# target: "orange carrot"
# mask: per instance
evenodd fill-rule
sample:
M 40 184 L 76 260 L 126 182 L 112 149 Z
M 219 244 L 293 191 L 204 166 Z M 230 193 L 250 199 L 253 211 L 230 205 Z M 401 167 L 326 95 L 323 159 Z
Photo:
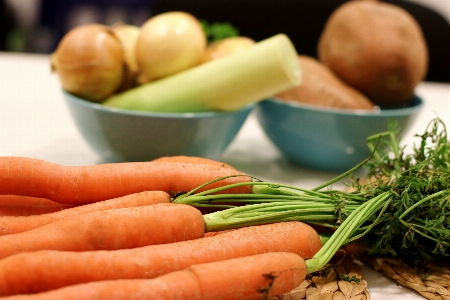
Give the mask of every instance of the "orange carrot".
M 88 213 L 63 219 L 22 233 L 0 236 L 0 259 L 17 253 L 41 250 L 67 250 L 78 251 L 124 249 L 138 247 L 155 244 L 170 243 L 178 241 L 200 238 L 204 235 L 205 223 L 199 210 L 187 205 L 164 203 L 146 206 L 116 209 Z
M 143 162 L 117 163 L 86 166 L 64 166 L 30 158 L 16 157 L 0 157 L 0 194 L 11 194 L 46 198 L 62 203 L 80 205 L 114 198 L 147 190 L 156 190 L 179 193 L 189 191 L 211 180 L 230 175 L 244 174 L 235 170 L 209 164 L 202 164 L 175 162 Z M 237 176 L 209 185 L 205 189 L 221 186 L 232 183 L 252 181 L 248 176 Z M 229 193 L 249 193 L 251 189 L 250 185 L 225 191 Z
M 215 231 L 205 232 L 204 237 L 209 237 L 217 235 L 223 233 L 230 231 L 237 230 L 235 229 L 227 229 L 229 230 Z
M 235 168 L 228 164 L 215 160 L 202 157 L 190 156 L 185 156 L 179 155 L 181 156 L 168 156 L 162 157 L 152 160 L 154 162 L 184 162 L 202 164 L 211 164 L 217 166 L 235 169 Z
M 47 199 L 43 198 L 26 196 L 16 195 L 12 195 L 8 194 L 6 195 L 0 195 L 0 205 L 36 205 L 40 206 L 47 205 L 61 205 L 60 203 Z
M 68 208 L 74 207 L 74 205 L 64 204 L 59 203 L 54 201 L 43 198 L 32 197 L 16 195 L 0 195 L 0 216 L 21 216 L 36 215 L 55 212 Z
M 306 264 L 302 257 L 294 253 L 276 252 L 265 253 L 215 262 L 193 265 L 181 271 L 172 272 L 154 279 L 115 280 L 94 282 L 76 285 L 38 294 L 12 296 L 4 299 L 14 300 L 24 299 L 35 300 L 58 300 L 62 299 L 69 300 L 93 300 L 108 299 L 121 300 L 170 299 L 215 300 L 219 299 L 226 300 L 254 300 L 262 299 L 288 292 L 297 286 L 306 278 Z
M 321 242 L 317 233 L 308 225 L 300 222 L 292 221 L 240 228 L 218 233 L 212 236 L 193 240 L 129 249 L 109 251 L 87 251 L 83 252 L 65 251 L 41 251 L 14 255 L 0 260 L 0 295 L 9 295 L 41 292 L 59 288 L 70 285 L 102 280 L 152 278 L 188 267 L 194 264 L 205 263 L 269 252 L 290 252 L 295 253 L 305 258 L 311 258 L 321 247 Z M 22 268 L 17 266 L 27 266 Z
M 4 216 L 26 216 L 39 215 L 57 212 L 66 209 L 75 207 L 76 206 L 65 204 L 58 204 L 56 205 L 0 205 L 0 219 Z
M 21 217 L 19 216 L 14 217 L 10 216 L 0 216 L 0 224 L 2 224 L 0 231 L 0 236 L 3 235 L 18 233 L 33 229 L 65 218 L 92 212 L 112 209 L 132 207 L 143 206 L 158 203 L 170 203 L 170 195 L 162 191 L 149 191 L 145 192 L 137 193 L 121 197 L 89 204 L 66 209 L 52 213 L 30 216 Z

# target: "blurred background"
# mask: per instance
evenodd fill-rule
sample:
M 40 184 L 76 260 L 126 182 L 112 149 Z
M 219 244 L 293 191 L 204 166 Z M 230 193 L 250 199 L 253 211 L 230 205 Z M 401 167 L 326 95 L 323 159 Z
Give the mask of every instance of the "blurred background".
M 36 53 L 51 53 L 63 35 L 70 29 L 78 25 L 95 22 L 111 25 L 119 22 L 140 25 L 154 14 L 170 10 L 183 10 L 191 12 L 197 17 L 204 18 L 210 16 L 215 19 L 207 21 L 229 21 L 240 29 L 242 34 L 257 40 L 267 37 L 273 33 L 284 32 L 292 39 L 299 53 L 314 56 L 318 37 L 326 19 L 333 9 L 345 0 L 256 0 L 252 1 L 238 0 L 98 0 L 0 0 L 0 51 Z M 430 68 L 427 80 L 432 81 L 450 82 L 450 0 L 385 0 L 400 5 L 412 13 L 422 27 L 430 50 Z M 272 25 L 262 21 L 264 15 L 271 14 L 284 6 L 286 14 L 274 16 Z M 241 11 L 235 8 L 243 7 Z
M 5 36 L 3 50 L 10 51 L 40 53 L 48 53 L 52 52 L 63 35 L 70 29 L 76 26 L 83 24 L 96 22 L 108 25 L 114 24 L 119 22 L 140 25 L 151 16 L 151 0 L 39 0 L 1 0 L 5 11 L 5 19 L 9 19 L 9 29 Z

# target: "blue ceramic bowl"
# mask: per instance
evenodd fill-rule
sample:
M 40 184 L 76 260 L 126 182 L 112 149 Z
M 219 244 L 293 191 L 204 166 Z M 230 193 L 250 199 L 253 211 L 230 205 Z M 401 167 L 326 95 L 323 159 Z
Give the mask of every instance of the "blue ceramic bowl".
M 298 103 L 272 99 L 265 100 L 259 103 L 255 109 L 257 119 L 267 136 L 286 158 L 293 162 L 309 168 L 334 172 L 340 172 L 345 171 L 358 164 L 370 155 L 370 151 L 366 143 L 366 138 L 370 135 L 386 131 L 390 120 L 397 121 L 400 136 L 406 131 L 414 121 L 423 106 L 423 100 L 416 96 L 405 107 L 396 109 L 387 109 L 369 112 L 322 108 Z
M 64 96 L 70 113 L 79 131 L 89 145 L 107 162 L 132 161 L 146 161 L 165 156 L 181 155 L 198 156 L 214 159 L 218 158 L 236 136 L 254 105 L 249 106 L 241 110 L 230 112 L 173 113 L 156 113 L 132 111 L 113 108 L 84 100 L 64 92 Z

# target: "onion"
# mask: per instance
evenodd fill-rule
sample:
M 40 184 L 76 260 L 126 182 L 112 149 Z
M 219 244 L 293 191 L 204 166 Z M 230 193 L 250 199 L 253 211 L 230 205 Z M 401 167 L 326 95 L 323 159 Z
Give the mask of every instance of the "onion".
M 140 33 L 140 27 L 138 26 L 127 24 L 118 24 L 111 27 L 112 31 L 117 37 L 120 41 L 122 45 L 124 58 L 126 67 L 124 81 L 120 89 L 121 90 L 126 90 L 138 84 L 136 78 L 138 74 L 138 65 L 136 59 L 135 51 L 135 47 L 136 41 Z
M 155 16 L 146 21 L 141 27 L 141 32 L 136 42 L 136 57 L 141 74 L 141 81 L 146 82 L 171 75 L 195 66 L 199 63 L 202 56 L 206 48 L 207 39 L 200 22 L 195 17 L 188 13 L 182 12 L 167 12 Z
M 221 58 L 234 53 L 238 53 L 246 49 L 247 49 L 255 44 L 254 40 L 250 38 L 242 36 L 237 36 L 235 37 L 229 37 L 212 43 L 208 46 L 201 59 L 201 63 L 203 63 L 217 59 Z
M 58 45 L 56 50 L 52 55 L 52 69 L 58 76 L 64 90 L 75 95 L 87 100 L 98 102 L 112 95 L 121 86 L 123 79 L 124 65 L 124 60 L 122 46 L 119 40 L 108 27 L 100 24 L 88 24 L 76 27 L 68 32 L 61 40 Z

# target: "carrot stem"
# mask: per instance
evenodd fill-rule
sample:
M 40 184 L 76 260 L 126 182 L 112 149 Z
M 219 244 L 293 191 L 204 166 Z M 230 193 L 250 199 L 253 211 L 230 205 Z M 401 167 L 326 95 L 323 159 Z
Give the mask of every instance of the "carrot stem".
M 336 209 L 335 204 L 319 203 L 309 203 L 306 201 L 291 201 L 287 202 L 283 202 L 261 203 L 236 207 L 204 215 L 206 231 L 217 231 L 248 226 L 288 221 L 303 221 L 311 224 L 314 223 L 318 224 L 322 221 L 335 221 L 339 219 L 335 214 Z M 391 193 L 385 192 L 359 205 L 348 205 L 346 208 L 351 212 L 344 221 L 331 236 L 324 245 L 314 257 L 306 261 L 309 274 L 318 271 L 323 268 L 338 250 L 342 246 L 358 237 L 362 236 L 372 228 L 377 223 L 379 216 L 367 227 L 361 227 L 364 223 L 373 219 L 375 215 L 380 209 L 384 210 L 390 202 Z
M 213 194 L 227 190 L 233 188 L 245 186 L 252 186 L 252 194 L 265 195 L 269 194 L 278 195 L 292 195 L 290 196 L 307 195 L 325 197 L 332 198 L 324 193 L 297 187 L 287 185 L 278 183 L 266 182 L 262 181 L 244 182 L 240 182 L 221 186 L 214 188 L 209 189 L 199 192 L 200 189 L 204 188 L 209 185 L 232 177 L 247 176 L 241 174 L 239 175 L 232 175 L 215 179 L 205 183 L 190 191 L 184 194 L 177 196 L 174 200 L 174 202 L 181 202 L 181 200 L 187 197 L 190 197 L 194 195 L 199 196 L 204 196 Z
M 339 218 L 335 213 L 336 209 L 335 204 L 327 204 L 307 203 L 299 201 L 291 201 L 287 202 L 281 202 L 261 203 L 235 207 L 228 209 L 207 214 L 204 215 L 204 218 L 207 232 L 224 230 L 253 225 L 259 225 L 284 221 L 308 221 L 317 223 L 320 221 L 335 221 Z M 348 210 L 358 209 L 359 205 L 353 206 L 349 205 Z
M 335 177 L 329 181 L 312 189 L 312 191 L 318 191 L 325 187 L 331 186 L 332 184 L 337 182 L 342 179 L 347 177 L 352 174 L 357 170 L 359 169 L 369 161 L 372 157 L 374 153 L 374 150 L 372 150 L 372 154 L 364 160 L 362 161 L 358 164 L 347 171 Z
M 329 204 L 336 205 L 336 200 L 328 197 L 324 197 L 304 195 L 287 195 L 265 194 L 227 194 L 203 195 L 196 194 L 185 198 L 178 198 L 172 201 L 174 203 L 188 204 L 196 207 L 198 204 L 205 205 L 211 204 L 210 206 L 216 207 L 217 202 L 221 203 L 225 202 L 230 203 L 262 203 L 283 202 L 292 202 L 310 204 L 312 203 L 317 204 Z M 356 205 L 360 205 L 361 201 L 350 200 L 346 201 L 347 206 L 353 204 Z
M 391 195 L 387 192 L 386 192 L 366 202 L 352 212 L 332 235 L 321 249 L 310 259 L 306 260 L 307 272 L 309 274 L 319 271 L 325 266 L 341 246 L 345 245 L 355 232 L 355 231 L 359 229 L 362 224 L 367 221 L 381 208 L 389 204 L 388 200 Z

